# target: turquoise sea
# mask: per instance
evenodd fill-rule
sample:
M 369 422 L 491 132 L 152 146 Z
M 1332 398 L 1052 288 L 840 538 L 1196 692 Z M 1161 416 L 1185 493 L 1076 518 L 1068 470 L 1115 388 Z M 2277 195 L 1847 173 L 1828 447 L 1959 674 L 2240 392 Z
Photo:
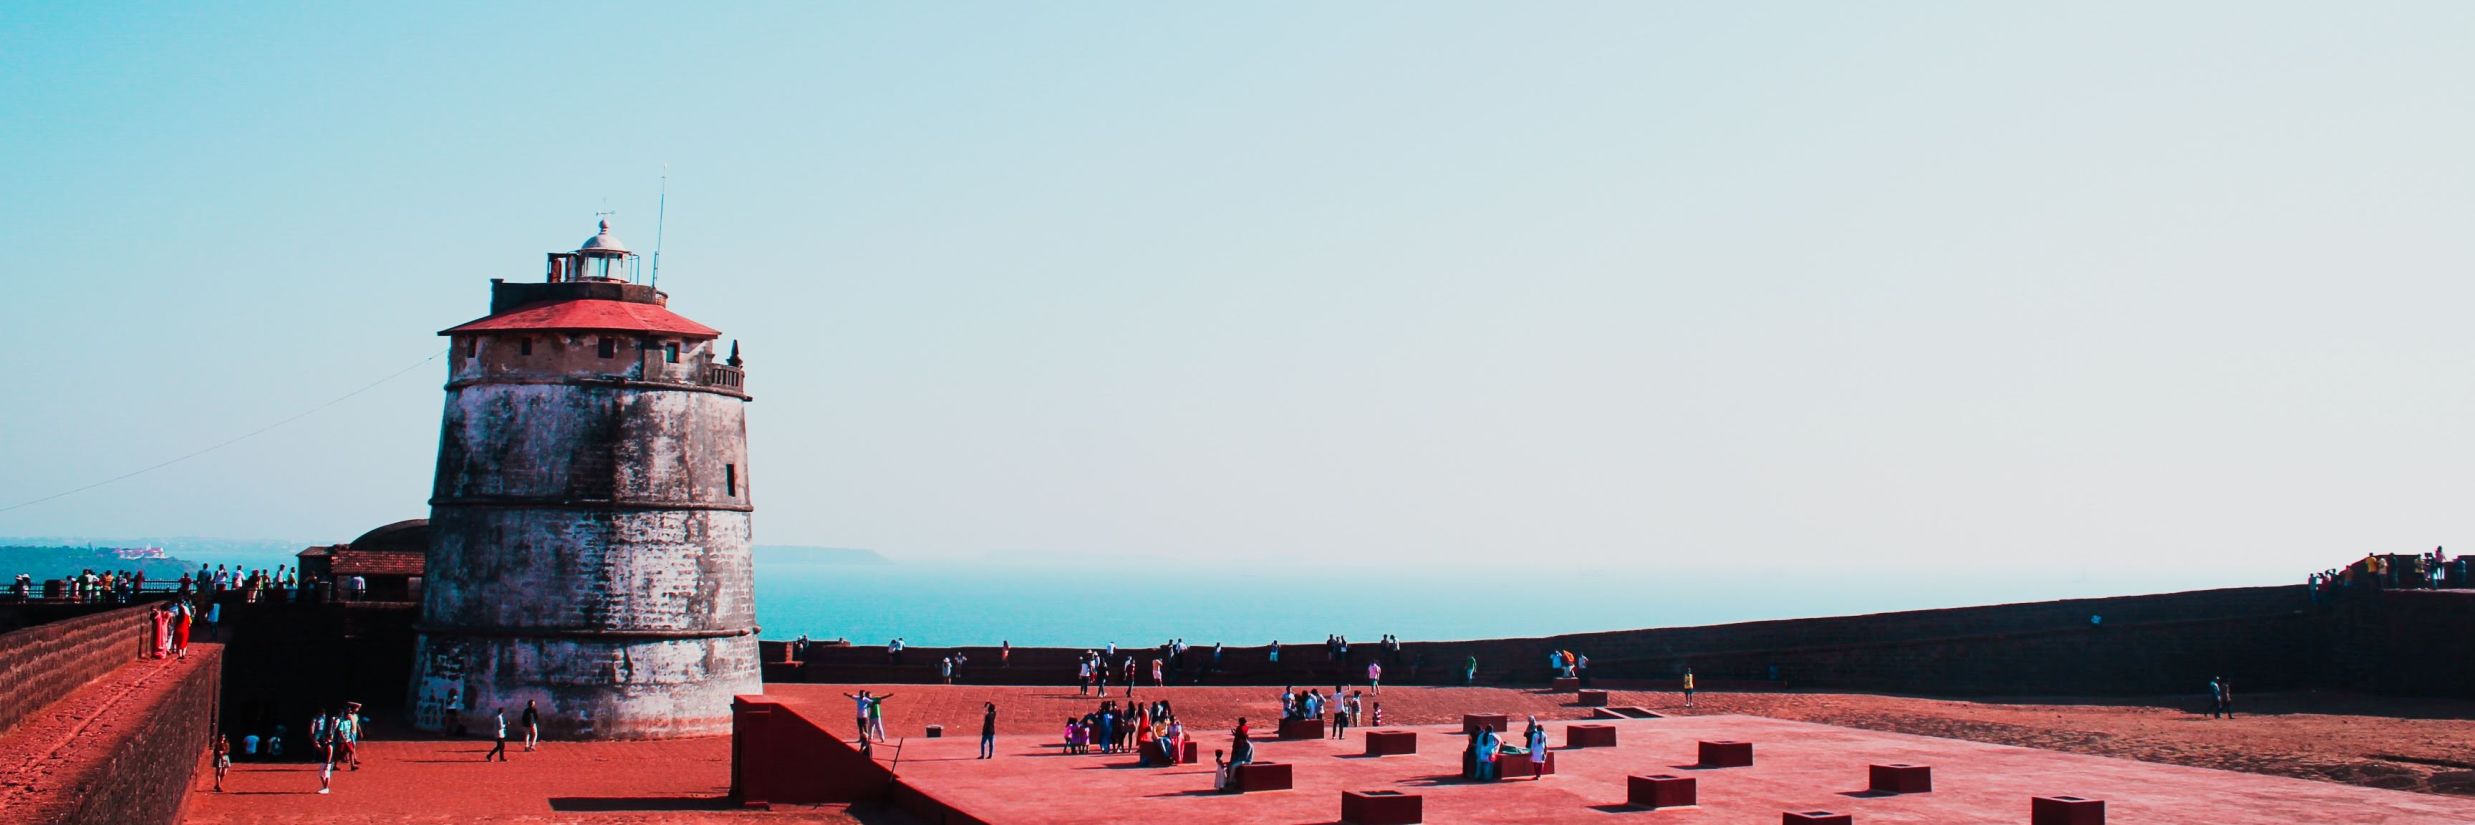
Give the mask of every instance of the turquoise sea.
M 1653 571 L 1505 565 L 1463 570 L 1346 570 L 1287 576 L 1267 567 L 1205 568 L 1161 562 L 1063 566 L 913 563 L 858 564 L 805 562 L 793 554 L 759 552 L 756 570 L 757 615 L 766 639 L 808 636 L 876 645 L 898 635 L 913 645 L 1083 646 L 1153 644 L 1176 636 L 1192 644 L 1315 643 L 1336 632 L 1366 643 L 1388 632 L 1406 640 L 1491 638 L 1863 613 L 2278 583 L 2146 577 L 1981 575 L 1867 576 L 1775 573 L 1664 575 Z

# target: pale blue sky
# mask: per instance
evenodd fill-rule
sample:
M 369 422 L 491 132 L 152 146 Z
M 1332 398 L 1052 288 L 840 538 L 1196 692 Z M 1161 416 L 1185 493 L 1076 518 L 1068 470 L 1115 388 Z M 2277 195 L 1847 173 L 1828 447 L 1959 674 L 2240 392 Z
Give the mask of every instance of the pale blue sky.
M 650 248 L 658 175 L 672 174 L 663 281 L 675 308 L 746 343 L 759 541 L 869 547 L 906 557 L 1176 556 L 1400 565 L 1508 561 L 1800 572 L 1961 565 L 2128 581 L 2284 582 L 2361 552 L 2468 543 L 2475 242 L 2475 5 L 2460 3 L 954 4 L 113 4 L 16 2 L 0 12 L 0 319 L 19 346 L 0 415 L 0 507 L 141 467 L 304 410 L 412 363 L 443 344 L 431 333 L 483 313 L 489 277 L 537 278 L 542 252 L 574 247 L 607 203 L 623 238 Z M 0 514 L 0 534 L 189 534 L 343 540 L 374 524 L 425 514 L 444 367 L 436 363 L 241 446 L 76 496 Z

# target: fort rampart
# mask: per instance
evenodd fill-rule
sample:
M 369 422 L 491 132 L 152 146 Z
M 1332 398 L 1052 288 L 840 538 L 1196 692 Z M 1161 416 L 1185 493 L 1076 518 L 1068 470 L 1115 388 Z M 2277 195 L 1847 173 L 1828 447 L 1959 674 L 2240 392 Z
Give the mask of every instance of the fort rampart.
M 1547 680 L 1546 653 L 1567 648 L 1590 656 L 1592 677 L 1617 686 L 1672 686 L 1687 666 L 1703 688 L 1782 687 L 1957 695 L 2121 695 L 2197 693 L 2212 675 L 2224 675 L 2249 690 L 2331 687 L 2474 698 L 2475 592 L 2366 591 L 2334 605 L 2313 603 L 2302 586 L 2277 586 L 1756 622 L 1483 640 L 1404 643 L 1398 657 L 1385 657 L 1385 681 L 1400 684 L 1458 684 L 1467 658 L 1477 657 L 1479 684 L 1541 684 Z M 767 641 L 763 650 L 768 681 L 921 682 L 937 680 L 937 661 L 957 648 L 912 647 L 896 665 L 881 646 L 811 646 L 803 662 L 792 662 L 785 644 Z M 1262 646 L 1226 647 L 1211 684 L 1308 684 L 1363 681 L 1364 664 L 1384 651 L 1359 639 L 1347 664 L 1332 661 L 1318 642 L 1289 645 L 1275 664 Z M 1071 680 L 1078 649 L 1016 648 L 1002 669 L 995 648 L 970 646 L 964 680 L 983 683 L 1057 683 Z M 1191 678 L 1210 655 L 1208 647 L 1189 650 L 1182 674 Z M 1150 650 L 1122 651 L 1144 658 L 1146 682 Z
M 28 715 L 64 697 L 99 676 L 140 657 L 150 637 L 149 607 L 135 606 L 52 621 L 0 634 L 0 731 L 6 731 Z

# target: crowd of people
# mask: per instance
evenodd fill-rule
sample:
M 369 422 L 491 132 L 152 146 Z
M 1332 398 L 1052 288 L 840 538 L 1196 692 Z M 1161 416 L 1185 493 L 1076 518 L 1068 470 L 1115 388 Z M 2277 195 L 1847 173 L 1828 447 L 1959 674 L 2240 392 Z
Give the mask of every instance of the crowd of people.
M 2421 589 L 2461 589 L 2475 587 L 2475 573 L 2466 557 L 2451 557 L 2439 546 L 2428 553 L 2402 554 L 2368 553 L 2362 558 L 2343 567 L 2316 572 L 2307 577 L 2308 588 L 2314 603 L 2324 603 L 2342 598 L 2351 593 L 2370 590 Z
M 1115 701 L 1103 701 L 1095 710 L 1080 717 L 1064 720 L 1063 748 L 1070 754 L 1105 753 L 1134 753 L 1141 767 L 1178 765 L 1189 739 L 1187 732 L 1167 700 L 1147 704 L 1128 703 L 1122 710 Z M 983 726 L 983 752 L 993 758 L 993 732 Z
M 47 594 L 38 580 L 28 573 L 16 573 L 6 592 L 15 601 L 33 601 L 39 598 L 55 598 L 82 604 L 127 604 L 150 592 L 215 602 L 231 595 L 244 603 L 309 601 L 320 583 L 315 577 L 303 578 L 297 569 L 281 564 L 272 569 L 202 564 L 195 573 L 185 572 L 176 580 L 150 579 L 144 570 L 106 570 L 82 569 L 78 574 L 59 579 L 61 590 L 56 596 Z M 357 575 L 339 581 L 344 595 L 356 599 L 367 595 L 367 580 Z

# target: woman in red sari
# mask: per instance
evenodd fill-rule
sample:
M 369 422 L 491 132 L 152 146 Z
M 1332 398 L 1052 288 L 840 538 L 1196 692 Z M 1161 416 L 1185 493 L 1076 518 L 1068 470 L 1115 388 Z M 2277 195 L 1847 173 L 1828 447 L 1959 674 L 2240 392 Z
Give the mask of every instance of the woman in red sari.
M 183 601 L 176 610 L 177 615 L 173 639 L 173 648 L 175 655 L 185 658 L 186 650 L 190 634 L 193 610 Z

